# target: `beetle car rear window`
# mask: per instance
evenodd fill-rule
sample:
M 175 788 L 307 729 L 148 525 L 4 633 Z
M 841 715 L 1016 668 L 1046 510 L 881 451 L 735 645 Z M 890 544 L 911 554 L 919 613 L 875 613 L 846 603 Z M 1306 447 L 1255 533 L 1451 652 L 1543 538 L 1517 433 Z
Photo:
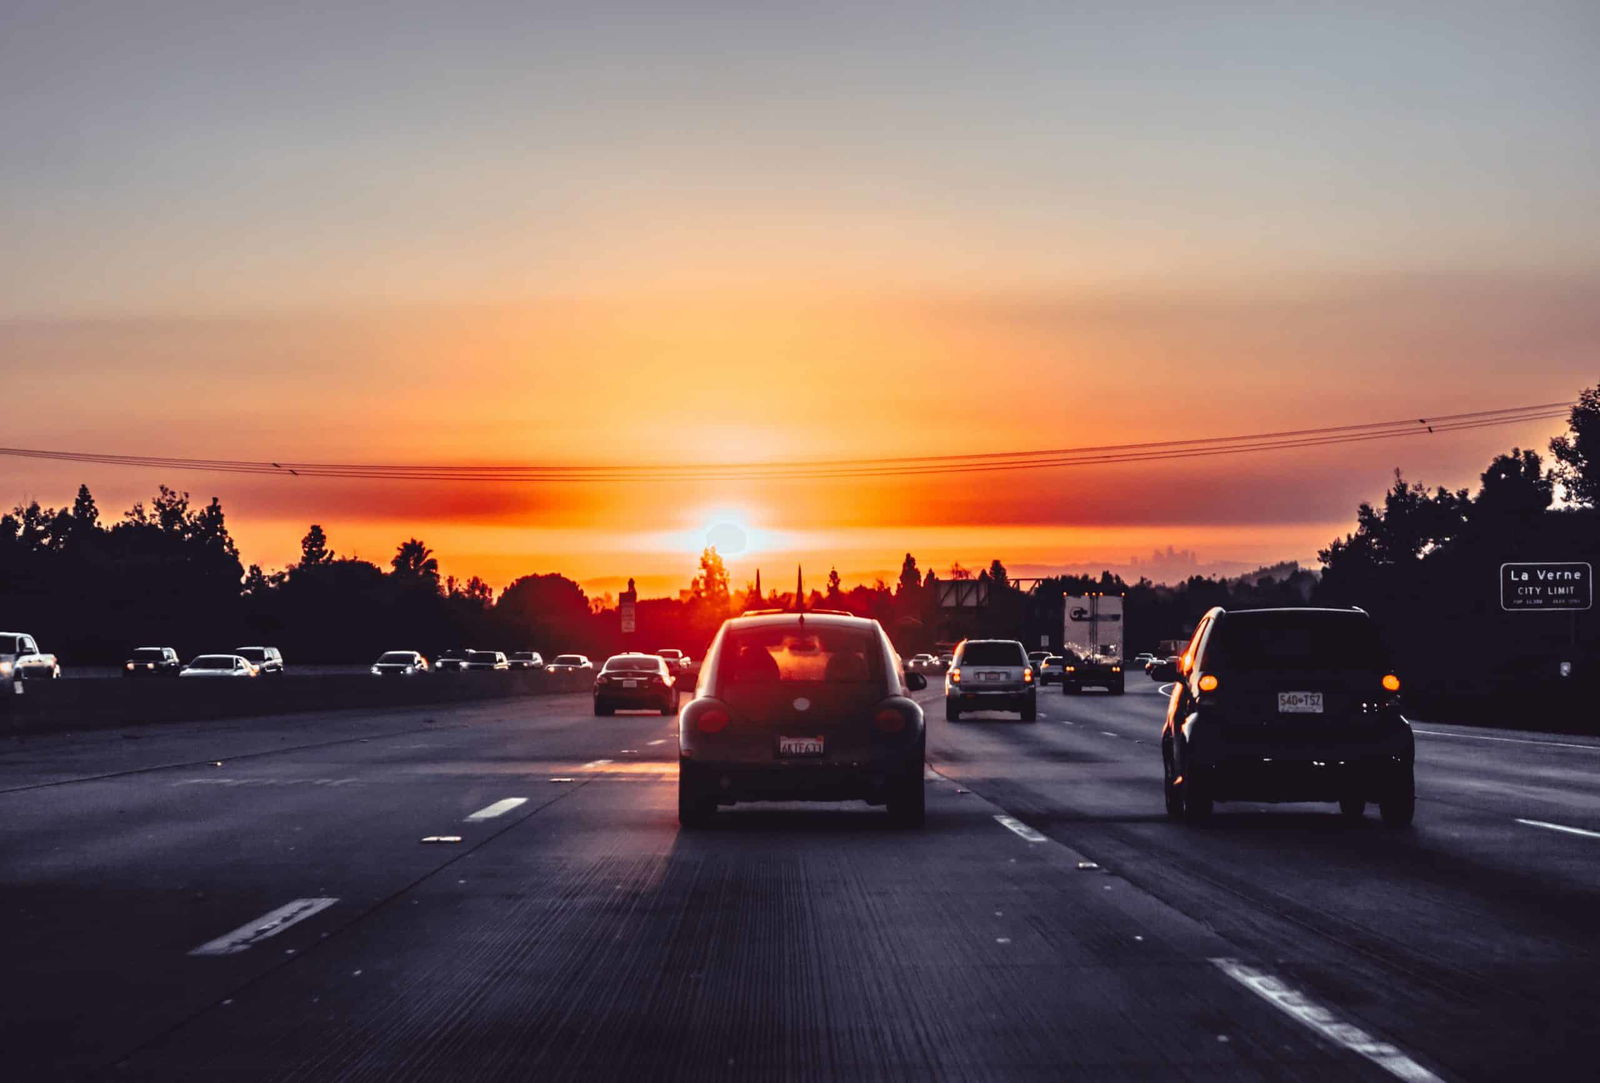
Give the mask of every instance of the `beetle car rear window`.
M 1207 645 L 1204 665 L 1209 668 L 1240 670 L 1327 669 L 1376 669 L 1384 667 L 1385 656 L 1375 627 L 1370 619 L 1357 613 L 1260 612 L 1225 614 Z
M 868 684 L 882 681 L 882 653 L 874 636 L 866 629 L 788 625 L 730 630 L 724 642 L 719 663 L 720 681 L 728 685 L 815 682 L 842 684 Z

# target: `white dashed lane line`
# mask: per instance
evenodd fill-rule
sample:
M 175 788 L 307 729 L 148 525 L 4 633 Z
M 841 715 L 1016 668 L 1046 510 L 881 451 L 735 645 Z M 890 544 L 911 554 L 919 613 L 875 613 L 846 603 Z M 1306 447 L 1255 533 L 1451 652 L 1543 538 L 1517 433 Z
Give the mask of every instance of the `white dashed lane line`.
M 1600 832 L 1548 822 L 1528 819 L 1516 818 L 1515 822 L 1525 825 L 1590 838 L 1600 839 Z
M 666 739 L 658 739 L 647 742 L 648 745 L 653 746 L 657 746 L 666 743 Z
M 481 822 L 504 814 L 526 803 L 527 798 L 517 797 L 504 799 L 493 803 L 471 814 L 465 818 L 466 822 Z
M 1407 1056 L 1393 1045 L 1377 1040 L 1356 1026 L 1341 1019 L 1331 1011 L 1272 974 L 1227 958 L 1215 958 L 1210 961 L 1227 976 L 1297 1021 L 1331 1041 L 1364 1057 L 1399 1079 L 1421 1083 L 1439 1083 L 1439 1077 Z
M 1047 841 L 1046 836 L 1027 825 L 1009 816 L 1003 815 L 995 815 L 994 819 L 1003 826 L 1030 843 L 1042 843 Z
M 1114 738 L 1118 738 L 1122 735 L 1109 731 L 1099 731 L 1102 735 Z
M 601 767 L 612 763 L 612 759 L 598 759 L 582 765 L 585 769 Z
M 212 956 L 238 954 L 259 942 L 271 937 L 333 905 L 338 898 L 303 898 L 295 900 L 190 951 L 191 956 Z

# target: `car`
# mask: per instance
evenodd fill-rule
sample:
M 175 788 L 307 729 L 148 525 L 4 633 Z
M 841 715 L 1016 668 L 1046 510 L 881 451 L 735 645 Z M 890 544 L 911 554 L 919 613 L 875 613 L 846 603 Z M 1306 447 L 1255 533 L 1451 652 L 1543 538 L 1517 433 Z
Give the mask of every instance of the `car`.
M 509 669 L 509 663 L 504 653 L 499 651 L 475 650 L 468 650 L 466 654 L 463 668 L 467 671 L 482 672 L 505 671 Z
M 906 667 L 908 671 L 921 673 L 936 672 L 939 668 L 939 661 L 935 656 L 929 653 L 919 653 L 913 655 L 907 662 Z
M 435 673 L 458 673 L 466 671 L 468 651 L 460 649 L 451 649 L 440 652 L 435 661 L 434 666 Z
M 1047 655 L 1039 664 L 1037 671 L 1037 681 L 1040 686 L 1053 683 L 1060 683 L 1064 670 L 1064 660 L 1062 656 L 1056 655 Z
M 735 617 L 723 623 L 705 657 L 698 694 L 679 712 L 679 821 L 688 830 L 706 825 L 721 806 L 750 801 L 856 801 L 885 806 L 894 823 L 920 827 L 925 817 L 925 722 L 922 709 L 909 695 L 927 686 L 922 674 L 902 672 L 895 649 L 877 620 L 841 614 L 787 612 Z
M 122 674 L 126 677 L 168 677 L 177 676 L 183 667 L 175 649 L 168 647 L 138 647 L 133 650 L 123 665 Z
M 0 679 L 9 679 L 14 682 L 38 679 L 58 679 L 61 675 L 59 659 L 53 654 L 40 651 L 32 635 L 18 632 L 0 632 Z
M 680 672 L 689 668 L 691 660 L 682 650 L 671 648 L 667 648 L 653 652 L 658 656 L 664 659 L 673 670 Z
M 179 673 L 179 678 L 194 678 L 211 679 L 216 678 L 243 679 L 261 677 L 261 669 L 241 654 L 204 654 L 194 658 Z
M 589 671 L 593 671 L 594 663 L 585 656 L 577 654 L 563 654 L 555 657 L 547 666 L 547 671 L 551 673 L 565 673 Z
M 613 715 L 617 709 L 657 709 L 663 716 L 677 713 L 678 697 L 674 667 L 663 658 L 654 654 L 622 654 L 608 658 L 595 678 L 593 694 L 595 716 Z
M 1156 681 L 1169 681 L 1176 680 L 1179 674 L 1178 667 L 1181 660 L 1179 656 L 1170 656 L 1166 658 L 1157 658 L 1146 664 L 1145 671 L 1150 679 Z
M 1157 656 L 1149 652 L 1142 652 L 1133 656 L 1132 664 L 1140 668 L 1144 668 L 1149 664 L 1157 660 Z
M 1375 621 L 1360 609 L 1292 608 L 1229 611 L 1216 606 L 1202 618 L 1182 659 L 1162 734 L 1163 786 L 1167 815 L 1190 823 L 1207 819 L 1217 801 L 1336 802 L 1346 819 L 1360 819 L 1369 801 L 1377 803 L 1383 824 L 1394 829 L 1411 825 L 1414 814 L 1414 737 L 1399 708 L 1400 679 L 1391 666 Z
M 1022 721 L 1034 722 L 1037 716 L 1035 674 L 1022 644 L 1015 640 L 987 639 L 968 639 L 957 645 L 952 665 L 945 676 L 945 713 L 948 721 L 959 722 L 966 710 L 1018 712 Z
M 542 670 L 546 668 L 541 653 L 532 651 L 512 652 L 507 658 L 510 669 L 531 670 Z
M 1045 650 L 1029 651 L 1027 655 L 1029 665 L 1033 667 L 1035 674 L 1037 674 L 1044 659 L 1049 656 L 1051 652 Z
M 428 661 L 419 652 L 406 650 L 387 651 L 377 659 L 371 668 L 371 674 L 378 676 L 405 676 L 424 675 L 429 673 Z
M 248 661 L 260 671 L 262 676 L 283 676 L 285 671 L 284 660 L 278 648 L 266 646 L 235 647 L 235 653 Z
M 1095 655 L 1081 656 L 1069 651 L 1062 656 L 1062 672 L 1061 681 L 1063 694 L 1079 694 L 1087 687 L 1102 687 L 1111 694 L 1125 694 L 1125 675 L 1120 658 L 1106 655 Z
M 947 671 L 953 663 L 954 657 L 953 650 L 939 653 L 938 660 L 938 667 L 941 672 Z

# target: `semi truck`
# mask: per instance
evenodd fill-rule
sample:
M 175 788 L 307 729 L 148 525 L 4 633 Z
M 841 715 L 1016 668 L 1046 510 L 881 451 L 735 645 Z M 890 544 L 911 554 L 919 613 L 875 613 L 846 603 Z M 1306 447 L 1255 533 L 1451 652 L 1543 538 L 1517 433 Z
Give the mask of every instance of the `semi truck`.
M 1125 676 L 1122 662 L 1124 597 L 1118 594 L 1091 593 L 1064 597 L 1062 690 L 1064 694 L 1077 694 L 1087 687 L 1101 687 L 1113 694 L 1122 694 L 1125 689 Z

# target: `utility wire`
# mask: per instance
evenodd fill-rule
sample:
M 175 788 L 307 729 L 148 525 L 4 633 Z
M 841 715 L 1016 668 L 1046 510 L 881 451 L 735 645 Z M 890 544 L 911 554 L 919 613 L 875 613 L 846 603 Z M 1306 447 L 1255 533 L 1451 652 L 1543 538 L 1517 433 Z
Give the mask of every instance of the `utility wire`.
M 517 464 L 499 465 L 439 464 L 356 464 L 192 458 L 0 447 L 0 456 L 182 471 L 390 481 L 441 481 L 521 483 L 687 481 L 860 478 L 984 472 L 1150 462 L 1267 451 L 1299 449 L 1453 432 L 1566 417 L 1571 403 L 1548 403 L 1437 416 L 1222 437 L 989 453 L 730 464 L 602 465 Z

